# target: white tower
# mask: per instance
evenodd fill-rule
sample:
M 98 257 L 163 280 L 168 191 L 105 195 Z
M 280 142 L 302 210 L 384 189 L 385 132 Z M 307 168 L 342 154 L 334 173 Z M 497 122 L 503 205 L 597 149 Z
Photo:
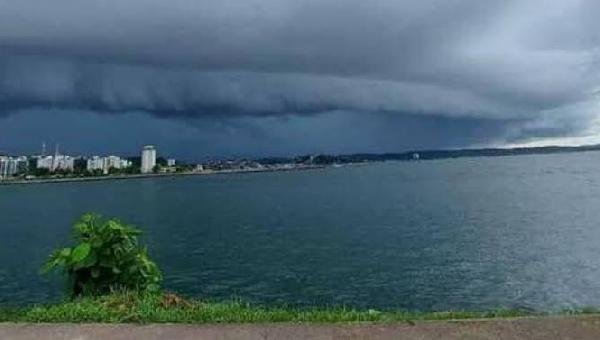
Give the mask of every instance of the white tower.
M 156 150 L 154 146 L 148 145 L 143 147 L 141 158 L 141 173 L 149 173 L 153 172 L 153 170 L 156 164 Z

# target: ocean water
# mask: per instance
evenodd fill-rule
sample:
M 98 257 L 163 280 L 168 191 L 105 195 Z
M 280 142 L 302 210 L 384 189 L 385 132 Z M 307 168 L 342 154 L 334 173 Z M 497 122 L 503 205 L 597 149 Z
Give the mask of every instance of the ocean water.
M 93 211 L 120 218 L 143 228 L 152 255 L 164 271 L 166 288 L 191 297 L 218 299 L 239 298 L 262 305 L 344 305 L 362 308 L 396 308 L 425 311 L 455 309 L 522 308 L 546 310 L 600 305 L 600 152 L 584 153 L 406 162 L 392 162 L 305 171 L 162 178 L 0 187 L 0 304 L 20 304 L 60 300 L 62 284 L 58 276 L 40 277 L 38 269 L 53 248 L 69 244 L 70 225 L 82 212 Z

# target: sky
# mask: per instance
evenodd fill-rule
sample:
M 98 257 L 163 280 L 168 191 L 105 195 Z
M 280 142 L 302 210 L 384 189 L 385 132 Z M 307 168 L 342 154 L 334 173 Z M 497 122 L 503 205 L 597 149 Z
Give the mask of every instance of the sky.
M 62 151 L 77 154 L 135 154 L 145 144 L 157 144 L 159 153 L 185 159 L 268 156 L 313 153 L 395 152 L 420 149 L 500 146 L 574 145 L 600 143 L 600 4 L 594 0 L 519 0 L 491 1 L 469 0 L 202 0 L 88 0 L 0 0 L 0 153 L 37 153 L 42 143 L 59 144 Z

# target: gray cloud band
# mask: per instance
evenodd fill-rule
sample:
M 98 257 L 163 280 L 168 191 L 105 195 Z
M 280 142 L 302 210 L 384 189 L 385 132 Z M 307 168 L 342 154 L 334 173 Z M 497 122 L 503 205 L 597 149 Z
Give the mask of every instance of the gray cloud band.
M 401 112 L 463 116 L 477 116 L 483 114 L 493 118 L 523 114 L 520 109 L 459 89 L 453 89 L 431 84 L 307 74 L 284 74 L 245 72 L 206 72 L 202 71 L 162 69 L 125 65 L 108 65 L 26 58 L 4 58 L 2 62 L 1 103 L 9 108 L 34 106 L 85 109 L 114 112 L 142 110 L 161 115 L 227 114 L 232 115 L 257 115 L 312 114 L 337 110 L 379 112 Z

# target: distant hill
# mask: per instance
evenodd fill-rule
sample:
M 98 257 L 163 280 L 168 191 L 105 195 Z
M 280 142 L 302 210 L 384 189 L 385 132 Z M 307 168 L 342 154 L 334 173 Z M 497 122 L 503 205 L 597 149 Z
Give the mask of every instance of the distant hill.
M 328 155 L 324 154 L 299 156 L 291 158 L 282 157 L 266 158 L 257 159 L 257 161 L 263 164 L 298 163 L 323 164 L 338 164 L 368 162 L 380 162 L 390 160 L 396 160 L 405 161 L 417 159 L 426 160 L 468 157 L 490 157 L 520 155 L 543 154 L 594 151 L 600 151 L 600 145 L 575 146 L 574 147 L 560 146 L 534 147 L 500 148 L 466 149 L 444 150 L 417 150 L 398 153 L 366 153 L 335 155 Z

